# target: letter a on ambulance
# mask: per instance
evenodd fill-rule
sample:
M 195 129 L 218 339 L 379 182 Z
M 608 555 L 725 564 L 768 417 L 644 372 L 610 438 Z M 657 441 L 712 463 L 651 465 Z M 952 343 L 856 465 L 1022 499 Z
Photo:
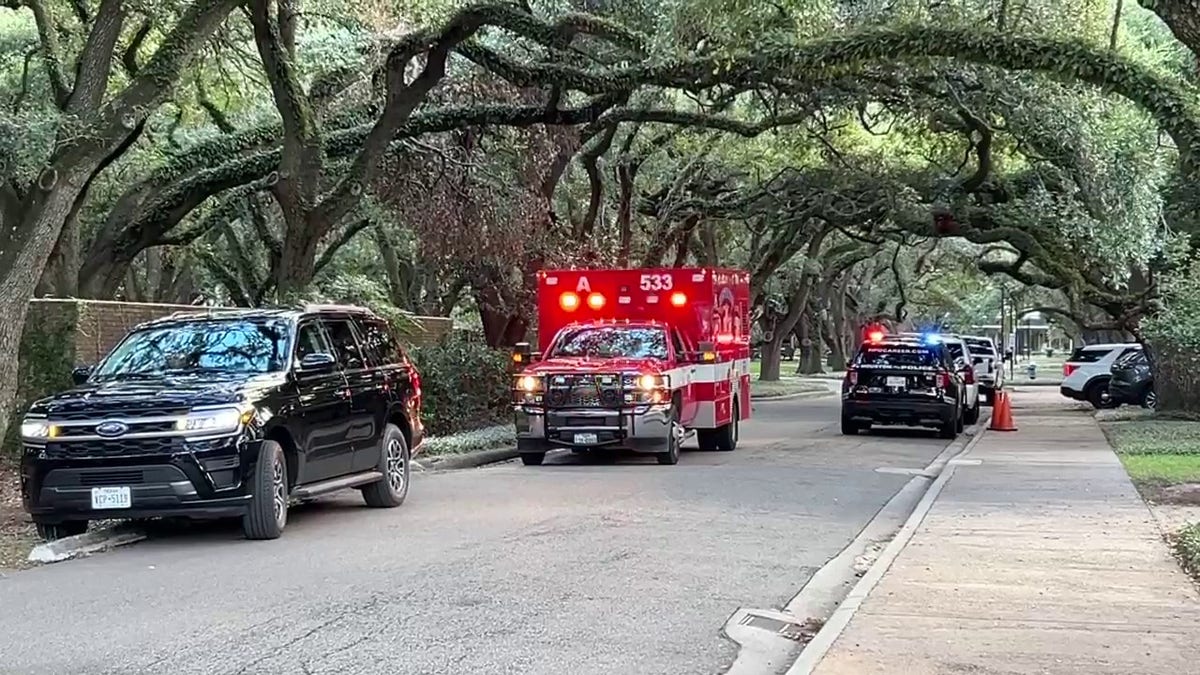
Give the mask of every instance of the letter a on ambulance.
M 590 284 L 586 276 L 581 276 L 578 281 L 576 289 L 575 289 L 577 293 L 590 293 L 591 291 Z

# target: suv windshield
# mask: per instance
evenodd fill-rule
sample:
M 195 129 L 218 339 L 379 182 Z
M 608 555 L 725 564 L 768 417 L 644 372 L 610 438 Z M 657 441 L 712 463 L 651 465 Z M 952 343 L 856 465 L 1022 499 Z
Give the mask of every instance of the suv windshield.
M 866 346 L 860 351 L 855 360 L 855 365 L 877 366 L 881 367 L 894 366 L 928 368 L 936 367 L 939 361 L 938 356 L 933 349 L 925 347 L 901 345 Z
M 197 374 L 201 373 L 254 374 L 282 370 L 286 363 L 289 327 L 286 321 L 200 320 L 149 328 L 132 333 L 106 358 L 92 378 L 101 380 L 149 377 L 165 374 Z
M 556 357 L 649 358 L 665 359 L 668 355 L 666 334 L 663 329 L 643 327 L 620 327 L 611 326 L 584 328 L 567 334 L 555 345 L 550 356 Z

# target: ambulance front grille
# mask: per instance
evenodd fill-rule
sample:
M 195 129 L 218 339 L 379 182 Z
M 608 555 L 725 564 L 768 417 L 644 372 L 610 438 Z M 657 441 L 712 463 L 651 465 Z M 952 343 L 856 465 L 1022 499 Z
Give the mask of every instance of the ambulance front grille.
M 585 408 L 616 407 L 620 406 L 622 399 L 622 390 L 618 387 L 605 387 L 594 384 L 581 385 L 572 382 L 576 386 L 549 387 L 546 397 L 547 406 L 553 408 Z

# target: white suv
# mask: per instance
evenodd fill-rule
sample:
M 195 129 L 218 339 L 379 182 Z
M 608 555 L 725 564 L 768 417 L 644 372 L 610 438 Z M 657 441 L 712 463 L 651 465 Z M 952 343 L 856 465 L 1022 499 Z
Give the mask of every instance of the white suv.
M 979 382 L 981 396 L 984 398 L 984 404 L 990 406 L 994 404 L 995 392 L 1003 387 L 1004 373 L 1004 362 L 990 337 L 978 336 L 962 336 L 972 353 L 976 372 L 976 378 Z
M 1072 399 L 1089 402 L 1096 408 L 1104 408 L 1112 406 L 1108 391 L 1112 364 L 1121 357 L 1131 352 L 1142 350 L 1142 345 L 1135 343 L 1111 343 L 1107 344 L 1086 345 L 1075 349 L 1063 366 L 1064 379 L 1060 387 L 1061 395 Z

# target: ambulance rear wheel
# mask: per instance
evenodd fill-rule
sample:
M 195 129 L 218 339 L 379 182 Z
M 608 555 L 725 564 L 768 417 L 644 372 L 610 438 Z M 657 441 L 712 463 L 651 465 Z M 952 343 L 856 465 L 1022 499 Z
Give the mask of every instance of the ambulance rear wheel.
M 736 398 L 733 403 L 732 418 L 731 422 L 716 430 L 714 436 L 714 443 L 716 450 L 726 452 L 735 450 L 739 439 L 739 427 L 740 407 Z
M 524 465 L 531 466 L 537 466 L 543 463 L 546 453 L 542 452 L 536 452 L 534 453 L 521 453 L 521 459 Z

